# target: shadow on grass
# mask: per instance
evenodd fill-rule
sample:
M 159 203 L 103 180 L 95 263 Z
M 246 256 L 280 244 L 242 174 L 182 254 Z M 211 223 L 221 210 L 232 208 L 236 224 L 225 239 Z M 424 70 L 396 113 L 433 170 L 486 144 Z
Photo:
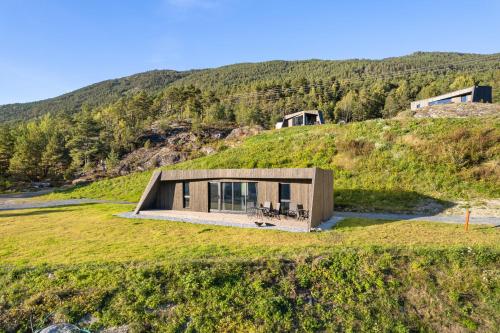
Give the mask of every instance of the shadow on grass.
M 0 209 L 0 218 L 5 217 L 23 216 L 47 214 L 51 213 L 75 211 L 75 209 L 61 209 L 59 208 L 74 207 L 79 207 L 84 206 L 95 205 L 99 203 L 78 203 L 76 204 L 70 204 L 58 205 L 42 207 L 20 207 L 4 209 Z M 17 211 L 20 210 L 33 210 L 32 212 L 16 213 L 8 213 L 11 211 Z
M 53 210 L 44 210 L 27 212 L 15 213 L 9 213 L 5 214 L 0 212 L 0 218 L 15 217 L 31 216 L 42 215 L 47 215 L 53 213 L 60 213 L 74 211 L 74 209 L 62 210 L 64 209 L 57 209 Z
M 448 201 L 438 199 L 412 191 L 384 190 L 348 189 L 340 189 L 334 188 L 334 202 L 336 211 L 373 212 L 396 213 L 419 214 L 438 214 L 451 207 L 455 206 L 455 203 Z

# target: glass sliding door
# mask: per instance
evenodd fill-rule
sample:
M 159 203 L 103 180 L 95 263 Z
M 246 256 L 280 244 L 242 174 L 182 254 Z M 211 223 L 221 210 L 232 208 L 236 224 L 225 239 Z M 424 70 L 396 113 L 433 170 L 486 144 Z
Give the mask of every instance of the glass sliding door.
M 237 182 L 233 182 L 233 211 L 245 211 L 245 195 L 244 195 L 246 191 L 246 183 Z
M 222 209 L 230 211 L 233 210 L 233 183 L 229 182 L 223 182 L 222 185 L 223 192 L 223 196 Z
M 209 182 L 209 205 L 210 211 L 222 211 L 245 212 L 248 207 L 257 207 L 257 183 L 255 182 Z

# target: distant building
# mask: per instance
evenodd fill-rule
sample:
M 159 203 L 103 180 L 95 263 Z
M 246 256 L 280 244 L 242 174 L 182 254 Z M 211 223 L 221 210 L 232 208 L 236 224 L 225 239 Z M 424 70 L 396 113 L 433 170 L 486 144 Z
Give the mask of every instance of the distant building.
M 492 86 L 475 86 L 467 88 L 430 98 L 417 101 L 411 102 L 411 110 L 416 110 L 420 108 L 433 105 L 454 103 L 475 102 L 492 103 Z
M 299 126 L 310 125 L 324 124 L 323 116 L 321 111 L 315 110 L 304 110 L 306 111 L 301 111 L 290 114 L 284 116 L 282 120 L 276 123 L 276 129 L 287 127 Z

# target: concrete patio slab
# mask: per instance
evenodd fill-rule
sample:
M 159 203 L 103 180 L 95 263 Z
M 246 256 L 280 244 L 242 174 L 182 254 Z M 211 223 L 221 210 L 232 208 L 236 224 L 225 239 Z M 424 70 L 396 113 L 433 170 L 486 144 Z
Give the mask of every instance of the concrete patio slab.
M 127 218 L 160 220 L 210 225 L 227 226 L 245 228 L 251 228 L 267 230 L 278 230 L 292 232 L 308 232 L 308 223 L 291 218 L 282 217 L 280 220 L 267 218 L 250 217 L 245 214 L 217 213 L 211 213 L 187 211 L 163 210 L 147 210 L 141 211 L 138 215 L 133 212 L 128 212 L 117 214 L 116 216 Z M 260 227 L 254 222 L 263 222 L 264 224 Z

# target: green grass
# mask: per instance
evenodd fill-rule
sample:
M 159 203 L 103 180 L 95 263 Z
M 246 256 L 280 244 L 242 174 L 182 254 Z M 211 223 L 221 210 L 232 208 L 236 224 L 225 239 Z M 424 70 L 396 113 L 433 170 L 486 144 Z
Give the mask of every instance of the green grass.
M 424 247 L 433 248 L 474 246 L 500 248 L 500 230 L 485 226 L 472 226 L 470 232 L 465 233 L 461 225 L 424 222 L 345 219 L 332 231 L 312 234 L 201 225 L 150 220 L 123 219 L 112 214 L 132 209 L 130 205 L 90 204 L 42 209 L 0 212 L 0 262 L 19 265 L 34 264 L 58 264 L 108 262 L 153 261 L 218 260 L 236 260 L 307 257 L 327 254 L 333 248 L 376 246 L 385 247 Z
M 103 204 L 84 205 L 0 212 L 0 331 L 30 331 L 30 320 L 36 329 L 53 322 L 77 322 L 86 316 L 93 316 L 97 321 L 83 326 L 95 330 L 105 327 L 128 325 L 131 332 L 166 331 L 214 332 L 365 331 L 402 332 L 425 331 L 498 331 L 500 320 L 500 279 L 498 263 L 500 259 L 500 229 L 486 226 L 474 226 L 466 233 L 461 225 L 421 222 L 345 219 L 332 231 L 317 233 L 291 233 L 277 231 L 196 225 L 163 221 L 114 218 L 113 213 L 131 209 L 131 205 Z
M 127 325 L 131 332 L 290 332 L 342 331 L 349 332 L 494 332 L 500 330 L 500 229 L 475 225 L 466 233 L 461 225 L 423 222 L 345 219 L 334 230 L 318 233 L 299 233 L 198 225 L 163 221 L 122 219 L 112 214 L 132 209 L 133 205 L 89 204 L 85 205 L 0 212 L 0 332 L 30 331 L 30 321 L 36 329 L 53 322 L 78 322 L 82 317 L 93 316 L 97 322 L 81 325 L 91 329 Z M 344 125 L 331 125 L 271 131 L 249 138 L 236 148 L 220 147 L 217 154 L 181 163 L 170 168 L 320 167 L 335 170 L 335 204 L 347 209 L 397 211 L 413 209 L 424 201 L 437 200 L 444 206 L 454 199 L 499 198 L 499 120 L 471 119 L 380 120 Z M 102 181 L 45 197 L 51 199 L 88 197 L 116 200 L 137 201 L 152 172 L 145 172 Z
M 220 147 L 217 154 L 188 161 L 169 167 L 175 169 L 309 167 L 318 167 L 334 170 L 336 207 L 345 209 L 387 211 L 412 211 L 428 200 L 437 200 L 444 208 L 451 205 L 450 201 L 500 197 L 500 144 L 500 119 L 496 118 L 377 120 L 343 125 L 314 126 L 271 131 L 246 139 L 241 145 L 233 148 Z M 137 202 L 152 172 L 144 172 L 97 182 L 47 196 L 48 199 L 87 197 Z

